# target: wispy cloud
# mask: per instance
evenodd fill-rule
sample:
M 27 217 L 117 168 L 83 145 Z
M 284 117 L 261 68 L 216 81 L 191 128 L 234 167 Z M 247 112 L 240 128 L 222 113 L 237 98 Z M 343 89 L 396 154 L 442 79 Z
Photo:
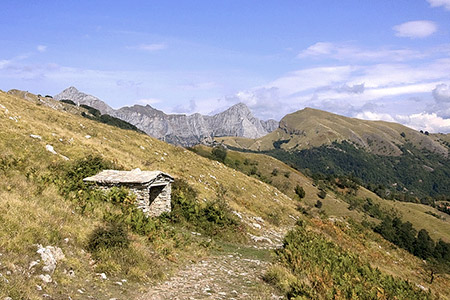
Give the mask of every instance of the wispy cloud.
M 425 20 L 420 20 L 416 21 L 412 21 L 400 24 L 393 27 L 393 29 L 396 33 L 396 36 L 400 37 L 415 38 L 423 38 L 427 37 L 431 35 L 437 31 L 437 26 L 434 22 Z
M 450 10 L 450 0 L 428 0 L 426 1 L 431 4 L 429 5 L 432 7 L 438 7 L 443 6 L 446 10 Z
M 370 49 L 365 49 L 351 43 L 341 43 L 321 42 L 317 42 L 299 53 L 297 57 L 300 58 L 316 58 L 321 59 L 325 57 L 340 60 L 365 61 L 389 60 L 390 61 L 404 61 L 423 57 L 425 55 L 420 52 L 405 48 L 401 49 L 384 48 Z
M 43 45 L 39 45 L 36 47 L 37 51 L 42 53 L 46 51 L 47 50 L 47 46 Z
M 167 48 L 168 47 L 167 44 L 163 43 L 155 43 L 151 44 L 143 44 L 135 46 L 131 46 L 127 47 L 129 49 L 145 51 L 149 52 L 153 52 L 163 50 Z

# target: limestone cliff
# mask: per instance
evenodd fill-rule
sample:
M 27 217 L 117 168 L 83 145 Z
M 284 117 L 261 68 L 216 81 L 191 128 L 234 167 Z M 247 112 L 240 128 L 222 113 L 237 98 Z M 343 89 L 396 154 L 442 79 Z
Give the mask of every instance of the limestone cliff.
M 152 136 L 173 144 L 185 146 L 190 146 L 201 143 L 206 140 L 212 140 L 212 137 L 227 136 L 254 138 L 259 138 L 278 128 L 278 122 L 274 120 L 262 121 L 255 117 L 244 103 L 239 103 L 222 112 L 212 116 L 197 114 L 190 115 L 178 114 L 167 114 L 150 106 L 134 105 L 130 107 L 125 107 L 115 110 L 98 98 L 81 92 L 74 87 L 69 87 L 60 93 L 54 96 L 54 100 L 71 100 L 78 104 L 86 104 L 99 110 L 103 114 L 107 114 L 121 119 L 137 127 Z

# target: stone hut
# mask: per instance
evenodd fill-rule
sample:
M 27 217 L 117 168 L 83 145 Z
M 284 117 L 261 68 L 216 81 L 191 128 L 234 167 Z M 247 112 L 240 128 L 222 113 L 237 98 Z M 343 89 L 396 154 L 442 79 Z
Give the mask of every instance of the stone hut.
M 142 171 L 139 169 L 135 169 L 131 171 L 105 170 L 93 176 L 83 179 L 84 182 L 92 183 L 102 190 L 108 190 L 113 187 L 118 187 L 122 186 L 127 188 L 137 196 L 137 206 L 145 213 L 149 216 L 155 217 L 160 215 L 164 212 L 171 212 L 171 184 L 174 179 L 173 177 L 160 171 Z

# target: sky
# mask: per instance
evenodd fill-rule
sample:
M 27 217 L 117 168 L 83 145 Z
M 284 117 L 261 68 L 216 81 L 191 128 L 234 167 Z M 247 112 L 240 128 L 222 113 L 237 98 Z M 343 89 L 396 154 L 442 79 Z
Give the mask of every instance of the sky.
M 262 0 L 122 1 L 39 1 L 3 0 L 0 12 L 0 90 L 19 89 L 42 95 L 54 95 L 71 86 L 101 99 L 115 108 L 137 104 L 150 105 L 167 113 L 191 113 L 214 114 L 242 101 L 261 119 L 280 119 L 285 115 L 309 106 L 351 117 L 398 122 L 419 130 L 450 133 L 450 0 L 327 0 L 266 1 Z

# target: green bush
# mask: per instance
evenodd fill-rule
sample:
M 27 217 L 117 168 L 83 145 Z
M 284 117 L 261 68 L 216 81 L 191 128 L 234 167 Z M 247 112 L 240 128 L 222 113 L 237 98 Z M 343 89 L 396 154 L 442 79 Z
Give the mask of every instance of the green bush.
M 368 263 L 363 263 L 355 253 L 343 249 L 320 234 L 307 229 L 304 222 L 299 222 L 294 230 L 287 234 L 282 248 L 274 251 L 279 263 L 271 268 L 265 277 L 268 281 L 282 290 L 289 299 L 425 299 L 432 299 L 432 295 L 424 292 L 407 281 L 383 273 L 379 270 L 371 267 Z
M 60 191 L 64 194 L 81 190 L 87 190 L 87 186 L 82 180 L 87 177 L 92 176 L 103 170 L 117 168 L 114 164 L 105 160 L 100 156 L 89 155 L 84 158 L 79 159 L 71 163 L 59 165 L 54 167 L 53 170 L 58 174 L 60 181 L 58 182 L 59 184 Z
M 59 101 L 67 104 L 74 105 L 75 107 L 76 103 L 74 101 L 67 99 L 63 99 Z
M 112 223 L 106 226 L 99 227 L 94 230 L 90 236 L 87 244 L 87 248 L 90 252 L 94 253 L 102 249 L 124 248 L 128 248 L 130 242 L 127 231 L 125 227 L 119 224 Z
M 225 201 L 224 196 L 226 191 L 220 187 L 215 200 L 200 204 L 197 198 L 197 193 L 185 180 L 176 179 L 172 185 L 172 210 L 169 216 L 170 220 L 175 223 L 183 223 L 187 226 L 211 236 L 216 235 L 220 235 L 230 231 L 235 232 L 239 231 L 240 224 Z
M 324 199 L 325 199 L 325 198 L 327 194 L 325 190 L 324 189 L 320 189 L 320 190 L 317 195 L 318 195 L 319 198 Z
M 305 197 L 306 193 L 304 189 L 300 185 L 296 185 L 295 189 L 295 193 L 299 196 L 300 199 L 303 199 Z
M 227 151 L 224 147 L 220 146 L 218 146 L 213 148 L 211 153 L 213 159 L 221 162 L 224 163 L 227 156 Z
M 316 208 L 320 209 L 321 208 L 323 204 L 322 201 L 318 200 L 317 201 L 315 205 Z

